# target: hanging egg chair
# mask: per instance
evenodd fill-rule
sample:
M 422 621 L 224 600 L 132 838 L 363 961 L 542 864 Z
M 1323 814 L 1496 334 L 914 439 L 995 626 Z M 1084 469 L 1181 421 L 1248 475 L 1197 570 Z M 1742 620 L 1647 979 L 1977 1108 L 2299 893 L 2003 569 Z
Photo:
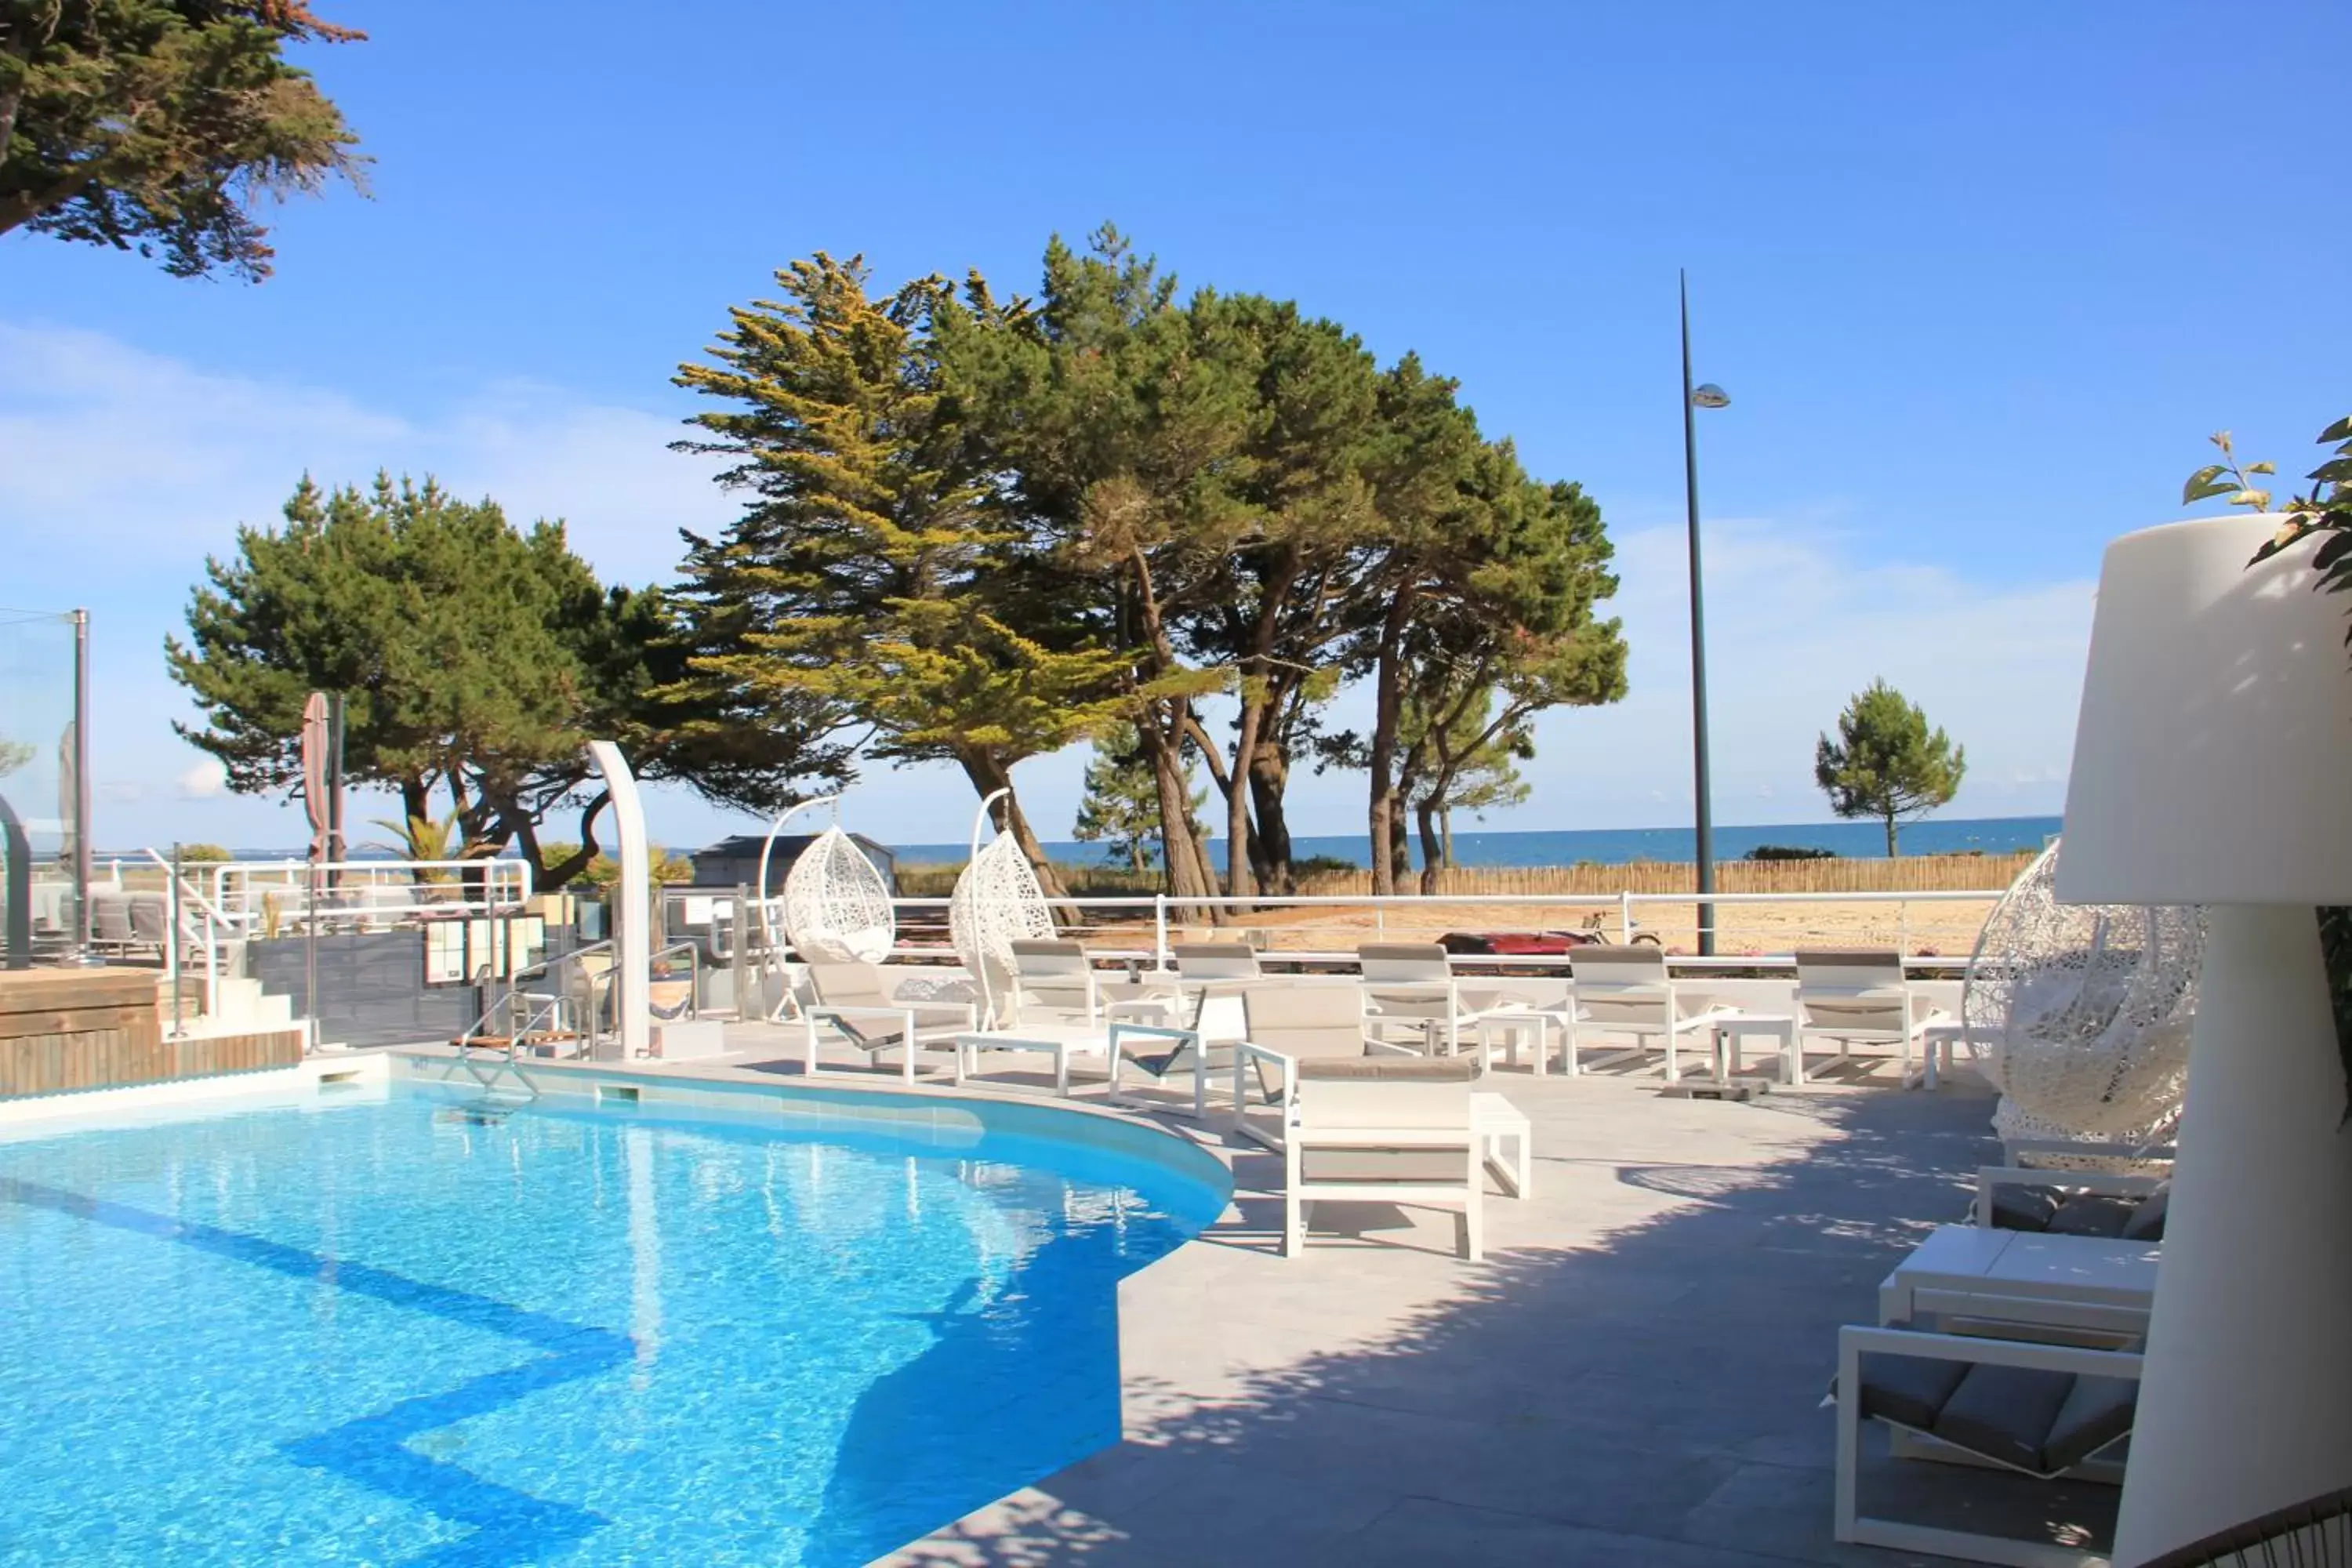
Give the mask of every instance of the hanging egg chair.
M 984 799 L 975 820 L 971 858 L 952 889 L 950 907 L 950 937 L 959 957 L 981 988 L 984 1022 L 998 1023 L 1009 1013 L 1014 991 L 1015 970 L 1012 943 L 1020 940 L 1054 937 L 1056 928 L 1034 869 L 1009 834 L 1000 834 L 982 847 L 979 837 L 989 822 L 988 807 L 1009 791 L 998 791 Z
M 878 963 L 887 957 L 895 942 L 896 928 L 889 887 L 880 871 L 836 822 L 814 837 L 791 867 L 783 891 L 783 923 L 793 947 L 804 960 Z
M 2204 917 L 2195 908 L 2068 905 L 2055 900 L 2053 882 L 2061 846 L 2054 843 L 2025 869 L 1998 902 L 1979 933 L 1963 992 L 1962 1016 L 1974 1033 L 1979 1064 L 2002 1097 L 1993 1125 L 2004 1141 L 2049 1140 L 2142 1143 L 2164 1141 L 2178 1118 L 2186 1087 L 2189 1034 L 2204 940 Z

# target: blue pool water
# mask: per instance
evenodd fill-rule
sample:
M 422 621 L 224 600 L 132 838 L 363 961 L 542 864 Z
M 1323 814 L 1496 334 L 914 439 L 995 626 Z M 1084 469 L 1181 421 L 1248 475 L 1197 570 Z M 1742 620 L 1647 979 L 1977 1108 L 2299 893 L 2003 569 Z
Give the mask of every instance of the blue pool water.
M 425 1090 L 0 1143 L 0 1563 L 860 1563 L 1118 1437 L 1115 1282 L 1190 1237 L 1214 1214 L 1214 1190 L 1151 1162 L 999 1131 L 797 1134 L 764 1121 L 678 1121 L 645 1112 L 529 1110 L 484 1124 Z

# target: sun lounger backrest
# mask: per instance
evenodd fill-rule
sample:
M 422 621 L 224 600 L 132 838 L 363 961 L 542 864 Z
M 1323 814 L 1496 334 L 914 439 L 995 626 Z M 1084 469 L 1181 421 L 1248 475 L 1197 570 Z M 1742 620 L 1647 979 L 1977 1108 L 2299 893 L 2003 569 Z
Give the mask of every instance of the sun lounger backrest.
M 133 940 L 131 910 L 127 895 L 119 892 L 93 891 L 90 896 L 93 938 L 98 941 L 126 943 Z
M 1579 947 L 1570 955 L 1572 994 L 1580 1014 L 1594 1023 L 1625 1026 L 1663 1026 L 1667 1022 L 1670 1005 L 1680 1012 L 1662 949 L 1649 944 L 1612 945 L 1595 944 Z
M 1806 1026 L 1818 1028 L 1845 1027 L 1897 1034 L 1907 1029 L 1916 1011 L 1899 953 L 1892 950 L 1806 950 L 1795 954 L 1798 977 L 1796 1002 Z
M 1223 942 L 1215 943 L 1172 943 L 1170 951 L 1179 975 L 1187 980 L 1220 980 L 1257 979 L 1261 973 L 1257 950 L 1244 942 Z
M 1241 992 L 1244 1018 L 1244 1037 L 1255 1046 L 1299 1059 L 1362 1058 L 1366 1053 L 1361 997 L 1355 986 L 1296 985 L 1275 983 L 1249 986 Z
M 1068 939 L 1020 939 L 1011 943 L 1017 972 L 1024 981 L 1057 977 L 1085 976 L 1091 969 L 1083 943 Z
M 810 984 L 820 1005 L 854 1007 L 891 1005 L 891 999 L 877 965 L 856 962 L 813 961 L 806 964 Z
M 1449 980 L 1452 976 L 1449 953 L 1440 943 L 1367 943 L 1358 947 L 1360 976 L 1367 984 L 1384 983 L 1415 983 Z
M 129 914 L 132 937 L 139 942 L 161 945 L 164 942 L 169 918 L 169 908 L 166 895 L 160 892 L 142 891 L 130 894 Z

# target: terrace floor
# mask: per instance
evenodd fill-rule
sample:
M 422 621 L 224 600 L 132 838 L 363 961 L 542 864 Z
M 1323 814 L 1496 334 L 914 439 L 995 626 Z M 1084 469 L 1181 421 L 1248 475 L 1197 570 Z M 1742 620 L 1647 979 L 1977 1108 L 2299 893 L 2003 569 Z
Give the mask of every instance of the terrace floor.
M 1832 1414 L 1823 1407 L 1839 1323 L 1874 1321 L 1875 1285 L 1930 1226 L 1964 1218 L 1973 1170 L 1998 1155 L 1986 1127 L 1991 1099 L 1971 1074 L 1937 1094 L 1825 1086 L 1738 1104 L 1660 1098 L 1655 1079 L 1500 1073 L 1494 1082 L 1533 1120 L 1538 1161 L 1531 1201 L 1490 1201 L 1486 1261 L 1458 1262 L 1449 1217 L 1379 1204 L 1321 1205 L 1304 1257 L 1278 1256 L 1280 1163 L 1275 1157 L 1170 1119 L 1231 1163 L 1237 1197 L 1218 1226 L 1121 1288 L 1125 1440 L 885 1559 L 897 1563 L 1383 1564 L 1580 1563 L 1685 1568 L 1938 1561 L 1832 1542 Z M 1879 1453 L 1865 1463 L 1864 1510 L 1933 1522 L 2105 1541 L 2117 1494 L 2099 1486 L 2053 1488 L 1948 1465 L 1891 1461 Z

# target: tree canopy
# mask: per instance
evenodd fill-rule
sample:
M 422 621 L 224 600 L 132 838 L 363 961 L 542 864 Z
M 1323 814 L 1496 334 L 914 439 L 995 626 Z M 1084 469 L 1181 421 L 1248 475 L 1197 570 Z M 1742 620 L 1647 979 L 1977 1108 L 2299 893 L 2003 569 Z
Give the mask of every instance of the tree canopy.
M 255 213 L 264 201 L 319 191 L 335 178 L 359 184 L 363 160 L 352 151 L 358 139 L 308 73 L 284 58 L 288 44 L 355 42 L 364 35 L 319 19 L 301 0 L 0 0 L 0 234 L 16 227 L 157 256 L 175 276 L 201 276 L 220 269 L 257 281 L 268 274 L 273 253 Z
M 1832 810 L 1843 818 L 1876 817 L 1885 823 L 1889 857 L 1898 854 L 1898 824 L 1950 803 L 1966 771 L 1965 749 L 1953 744 L 1942 728 L 1930 729 L 1924 711 L 1881 679 L 1853 699 L 1838 720 L 1838 739 L 1820 736 L 1816 755 L 1816 781 L 1830 796 Z
M 1286 301 L 1203 289 L 1180 300 L 1176 281 L 1107 226 L 1083 250 L 1052 240 L 1034 299 L 1002 299 L 980 278 L 925 277 L 877 296 L 861 265 L 820 255 L 777 274 L 782 298 L 737 309 L 705 363 L 682 367 L 680 384 L 723 401 L 687 447 L 735 458 L 721 481 L 747 494 L 743 515 L 720 537 L 689 536 L 687 588 L 698 678 L 751 707 L 786 693 L 837 705 L 887 758 L 951 757 L 982 793 L 1007 786 L 1019 760 L 1117 730 L 1151 781 L 1174 894 L 1234 900 L 1293 886 L 1285 795 L 1293 761 L 1317 740 L 1322 707 L 1350 679 L 1373 687 L 1375 722 L 1347 756 L 1371 774 L 1368 822 L 1377 844 L 1402 846 L 1406 797 L 1443 803 L 1478 749 L 1507 735 L 1523 751 L 1535 711 L 1622 696 L 1624 652 L 1616 624 L 1595 614 L 1615 587 L 1598 506 L 1576 486 L 1533 480 L 1508 442 L 1487 441 L 1454 387 L 1408 355 L 1384 371 L 1352 334 Z M 1458 753 L 1447 742 L 1405 743 L 1401 729 L 1407 696 L 1442 709 L 1472 689 L 1500 695 L 1492 732 Z M 1223 889 L 1192 819 L 1195 756 L 1222 800 L 1228 840 Z M 1002 824 L 1042 863 L 1014 795 Z M 1376 855 L 1376 886 L 1393 889 L 1391 857 Z
M 604 796 L 582 752 L 589 738 L 619 739 L 641 777 L 685 781 L 713 800 L 766 811 L 787 800 L 795 779 L 835 777 L 844 759 L 822 736 L 820 724 L 747 723 L 722 705 L 688 705 L 668 694 L 687 672 L 672 603 L 661 591 L 606 587 L 570 548 L 560 521 L 515 529 L 494 501 L 458 502 L 428 479 L 422 486 L 380 475 L 371 489 L 322 490 L 306 478 L 286 505 L 280 529 L 241 528 L 235 559 L 207 561 L 208 584 L 191 595 L 187 643 L 166 638 L 169 671 L 198 701 L 204 722 L 174 728 L 226 765 L 231 789 L 257 794 L 298 787 L 302 704 L 313 689 L 345 694 L 345 776 L 398 793 L 409 846 L 449 841 L 466 857 L 516 847 L 548 887 L 560 886 L 593 861 Z M 538 829 L 552 811 L 577 809 L 579 847 L 558 858 L 543 854 Z M 447 816 L 436 815 L 436 792 L 446 795 Z

